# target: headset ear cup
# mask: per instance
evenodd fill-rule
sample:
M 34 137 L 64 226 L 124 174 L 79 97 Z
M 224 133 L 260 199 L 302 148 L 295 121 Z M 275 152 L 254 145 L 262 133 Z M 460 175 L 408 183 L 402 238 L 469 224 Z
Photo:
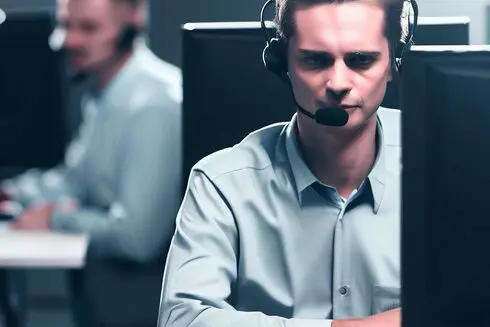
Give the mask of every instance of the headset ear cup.
M 119 37 L 117 44 L 119 50 L 122 51 L 128 51 L 132 49 L 134 41 L 138 34 L 138 30 L 135 26 L 129 25 L 123 29 Z
M 264 48 L 263 55 L 263 61 L 265 66 L 268 70 L 282 78 L 286 75 L 288 70 L 287 63 L 287 59 L 285 42 L 282 40 L 277 38 L 273 38 L 268 45 Z

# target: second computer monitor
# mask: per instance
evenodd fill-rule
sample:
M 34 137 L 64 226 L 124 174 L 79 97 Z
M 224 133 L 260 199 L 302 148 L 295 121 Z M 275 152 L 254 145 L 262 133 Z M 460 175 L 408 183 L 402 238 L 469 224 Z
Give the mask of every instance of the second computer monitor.
M 403 327 L 437 327 L 490 326 L 490 262 L 488 253 L 490 248 L 490 204 L 488 186 L 490 182 L 490 109 L 488 98 L 490 87 L 490 47 L 463 46 L 445 47 L 422 47 L 415 47 L 408 53 L 403 63 L 402 84 L 402 147 L 403 163 L 402 186 L 402 291 Z
M 468 45 L 470 41 L 469 29 L 470 27 L 470 19 L 467 17 L 460 16 L 462 17 L 420 17 L 418 21 L 418 26 L 413 40 L 415 45 Z M 388 85 L 382 105 L 389 108 L 400 109 L 399 82 L 399 77 L 397 74 L 393 74 L 393 79 Z
M 0 30 L 0 178 L 6 177 L 3 173 L 4 169 L 24 169 L 36 167 L 50 168 L 60 162 L 63 158 L 66 141 L 64 99 L 64 75 L 62 58 L 50 49 L 48 41 L 56 23 L 54 14 L 49 10 L 39 10 L 37 11 L 8 11 Z

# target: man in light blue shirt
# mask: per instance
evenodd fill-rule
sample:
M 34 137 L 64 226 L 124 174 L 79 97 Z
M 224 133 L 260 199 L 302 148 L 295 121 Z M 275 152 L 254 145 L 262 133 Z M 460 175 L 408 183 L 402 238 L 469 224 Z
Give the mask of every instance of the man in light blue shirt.
M 63 163 L 49 171 L 32 170 L 4 183 L 4 188 L 11 197 L 22 204 L 25 210 L 12 227 L 27 230 L 50 228 L 65 233 L 83 233 L 89 236 L 89 248 L 85 270 L 70 276 L 75 278 L 73 295 L 76 322 L 80 326 L 155 326 L 160 291 L 155 286 L 161 284 L 164 260 L 175 226 L 175 218 L 181 199 L 181 73 L 178 68 L 159 59 L 145 44 L 143 31 L 147 11 L 145 0 L 58 0 L 57 9 L 59 24 L 50 41 L 52 47 L 63 47 L 71 65 L 78 73 L 75 77 L 88 77 L 90 88 L 82 103 L 83 117 L 78 136 L 69 146 Z
M 69 145 L 63 165 L 47 171 L 33 170 L 4 183 L 4 189 L 27 209 L 14 226 L 21 229 L 38 229 L 49 228 L 70 233 L 87 233 L 90 238 L 90 245 L 99 256 L 141 262 L 151 261 L 161 254 L 162 248 L 170 241 L 181 196 L 181 145 L 179 141 L 181 128 L 181 74 L 178 68 L 157 58 L 146 45 L 144 39 L 132 32 L 130 44 L 120 45 L 120 39 L 127 37 L 129 29 L 139 29 L 141 24 L 141 9 L 129 3 L 143 1 L 119 0 L 59 0 L 58 11 L 61 25 L 55 34 L 63 34 L 63 46 L 73 67 L 91 79 L 92 87 L 82 100 L 83 118 L 78 137 Z
M 400 327 L 400 115 L 398 111 L 379 107 L 394 69 L 393 50 L 402 35 L 400 21 L 403 1 L 349 1 L 277 0 L 276 22 L 281 40 L 271 44 L 265 60 L 269 68 L 291 83 L 299 111 L 288 123 L 278 123 L 251 133 L 241 143 L 208 156 L 193 167 L 186 193 L 177 218 L 177 226 L 165 268 L 158 327 L 372 327 Z

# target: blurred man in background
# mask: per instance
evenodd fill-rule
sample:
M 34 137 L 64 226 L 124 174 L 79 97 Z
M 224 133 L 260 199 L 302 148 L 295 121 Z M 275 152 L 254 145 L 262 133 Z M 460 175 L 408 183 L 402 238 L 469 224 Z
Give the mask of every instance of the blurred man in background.
M 174 220 L 179 206 L 181 187 L 181 145 L 180 141 L 181 77 L 179 69 L 157 58 L 146 46 L 142 33 L 146 24 L 146 4 L 144 0 L 58 0 L 57 9 L 59 25 L 50 41 L 52 46 L 62 48 L 76 73 L 74 79 L 88 78 L 90 88 L 82 101 L 83 119 L 78 135 L 68 147 L 64 163 L 48 171 L 31 170 L 3 184 L 3 192 L 7 198 L 20 203 L 25 210 L 13 224 L 14 228 L 25 230 L 51 229 L 69 233 L 86 233 L 90 238 L 88 260 L 95 258 L 101 262 L 117 262 L 118 266 L 107 280 L 95 274 L 108 295 L 95 295 L 90 301 L 92 308 L 89 315 L 86 311 L 82 316 L 96 320 L 83 324 L 92 327 L 102 324 L 96 316 L 107 315 L 113 309 L 118 319 L 116 325 L 142 325 L 145 314 L 136 314 L 133 291 L 145 290 L 144 282 L 118 280 L 123 272 L 137 276 L 141 265 L 157 261 L 160 268 L 174 229 Z M 154 300 L 154 307 L 145 308 L 152 317 L 147 319 L 149 325 L 155 325 L 159 296 L 158 287 L 151 284 L 154 295 L 144 294 Z M 83 276 L 85 286 L 77 285 L 86 293 L 92 288 L 86 285 L 88 276 Z M 112 295 L 128 307 L 121 307 L 112 299 L 103 298 Z M 99 304 L 113 306 L 109 309 L 96 306 Z M 126 292 L 120 286 L 134 288 Z

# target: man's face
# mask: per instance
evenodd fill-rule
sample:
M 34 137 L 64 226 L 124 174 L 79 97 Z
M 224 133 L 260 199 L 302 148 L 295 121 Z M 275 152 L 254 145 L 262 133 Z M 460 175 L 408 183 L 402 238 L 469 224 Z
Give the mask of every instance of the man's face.
M 122 24 L 115 11 L 115 4 L 110 0 L 58 0 L 58 17 L 62 26 L 64 27 L 66 34 L 64 46 L 71 64 L 78 70 L 91 71 L 95 71 L 99 69 L 116 55 L 116 41 L 122 29 Z
M 354 128 L 362 126 L 373 116 L 383 99 L 387 83 L 391 77 L 389 48 L 387 39 L 384 34 L 384 8 L 375 1 L 353 1 L 340 4 L 320 4 L 297 9 L 294 16 L 295 24 L 295 33 L 288 45 L 289 70 L 295 96 L 300 105 L 311 112 L 315 112 L 317 108 L 341 105 L 349 106 L 349 121 L 344 128 Z

